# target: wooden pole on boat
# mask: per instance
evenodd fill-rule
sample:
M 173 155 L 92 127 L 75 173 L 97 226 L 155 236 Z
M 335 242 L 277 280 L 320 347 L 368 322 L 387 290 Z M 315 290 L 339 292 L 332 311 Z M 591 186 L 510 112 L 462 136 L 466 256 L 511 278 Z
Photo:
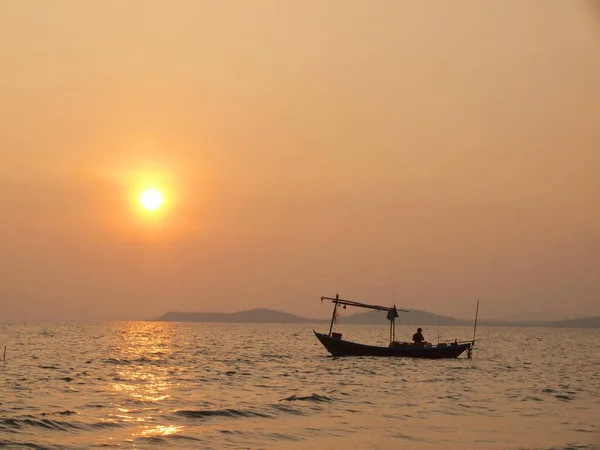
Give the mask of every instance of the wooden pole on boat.
M 332 333 L 333 326 L 335 321 L 337 306 L 338 308 L 338 304 L 337 300 L 339 299 L 339 294 L 336 294 L 334 305 L 334 307 L 331 321 L 329 333 L 329 337 L 331 337 Z
M 477 301 L 476 313 L 474 325 L 473 338 L 472 342 L 474 346 L 475 341 L 476 331 L 478 316 L 479 302 L 479 298 Z
M 394 342 L 395 340 L 395 318 L 398 317 L 397 310 L 397 309 L 394 304 L 394 306 L 389 309 L 387 315 L 387 319 L 390 320 L 390 343 Z
M 6 344 L 4 347 L 3 360 L 3 362 L 6 362 Z
M 474 346 L 476 339 L 475 340 L 476 335 L 476 331 L 478 316 L 479 303 L 479 299 L 478 298 L 477 303 L 476 312 L 474 326 L 473 334 L 473 338 L 471 342 L 471 345 L 468 351 L 468 358 L 470 359 L 472 356 L 472 350 Z

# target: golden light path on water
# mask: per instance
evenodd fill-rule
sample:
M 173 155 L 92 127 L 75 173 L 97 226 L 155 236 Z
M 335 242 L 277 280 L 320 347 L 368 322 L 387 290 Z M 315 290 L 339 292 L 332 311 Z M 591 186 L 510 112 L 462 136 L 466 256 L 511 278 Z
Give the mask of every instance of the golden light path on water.
M 133 366 L 129 365 L 117 366 L 115 380 L 109 387 L 121 397 L 123 393 L 130 399 L 132 403 L 140 405 L 166 401 L 171 397 L 169 390 L 173 384 L 170 378 L 168 367 L 162 367 L 157 364 L 172 352 L 172 336 L 169 332 L 168 325 L 157 323 L 144 323 L 134 322 L 126 325 L 117 343 L 115 361 L 136 361 L 146 363 Z M 154 423 L 157 419 L 155 416 L 156 408 L 147 408 L 146 413 L 141 416 L 134 416 L 133 413 L 139 413 L 141 408 L 128 408 L 115 405 L 117 413 L 109 415 L 109 421 L 132 423 L 139 422 L 139 429 L 131 434 L 132 438 L 143 437 L 169 436 L 184 431 L 184 426 L 167 423 Z

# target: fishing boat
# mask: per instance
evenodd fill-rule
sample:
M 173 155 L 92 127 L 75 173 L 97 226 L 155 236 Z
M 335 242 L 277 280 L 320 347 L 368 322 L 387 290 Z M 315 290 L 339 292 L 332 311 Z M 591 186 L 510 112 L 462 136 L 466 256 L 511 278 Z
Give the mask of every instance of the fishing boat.
M 328 335 L 312 330 L 323 346 L 334 356 L 365 356 L 388 357 L 406 357 L 436 359 L 443 359 L 456 358 L 466 352 L 468 358 L 471 358 L 473 348 L 475 341 L 475 333 L 478 309 L 476 315 L 473 341 L 455 341 L 447 343 L 439 343 L 435 345 L 428 343 L 397 342 L 395 338 L 395 319 L 399 316 L 398 312 L 410 312 L 406 310 L 399 309 L 394 306 L 390 307 L 368 304 L 342 299 L 337 294 L 336 297 L 321 297 L 321 301 L 326 300 L 332 301 L 334 305 L 332 318 Z M 345 308 L 349 306 L 388 312 L 386 317 L 390 322 L 390 342 L 388 346 L 382 346 L 368 345 L 344 340 L 341 333 L 333 332 L 333 326 L 337 319 L 339 306 Z

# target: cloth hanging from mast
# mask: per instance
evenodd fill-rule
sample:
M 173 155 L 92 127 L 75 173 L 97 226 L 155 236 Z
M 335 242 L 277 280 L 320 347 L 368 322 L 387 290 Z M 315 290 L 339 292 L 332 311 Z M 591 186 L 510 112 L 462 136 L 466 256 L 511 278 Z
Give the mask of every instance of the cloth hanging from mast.
M 388 311 L 386 316 L 387 318 L 387 320 L 393 320 L 399 316 L 398 312 L 395 306 L 393 308 Z
M 341 316 L 340 317 L 339 309 L 337 306 L 334 310 L 333 319 L 334 323 L 336 323 L 337 324 Z

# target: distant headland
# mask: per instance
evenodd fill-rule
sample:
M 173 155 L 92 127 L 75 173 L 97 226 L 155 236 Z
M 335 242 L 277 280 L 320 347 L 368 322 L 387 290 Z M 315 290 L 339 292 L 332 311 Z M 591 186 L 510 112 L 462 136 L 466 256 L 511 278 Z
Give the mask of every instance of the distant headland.
M 288 323 L 292 324 L 313 323 L 328 323 L 329 319 L 313 319 L 275 310 L 258 308 L 234 313 L 168 312 L 151 321 L 176 322 L 205 322 L 228 323 Z M 590 317 L 553 321 L 498 321 L 480 320 L 479 325 L 484 326 L 529 327 L 576 328 L 600 328 L 600 316 Z M 471 326 L 474 321 L 457 319 L 447 316 L 438 315 L 419 310 L 410 310 L 409 315 L 401 317 L 399 323 L 404 323 L 433 326 Z M 375 325 L 388 323 L 385 315 L 378 311 L 363 312 L 341 317 L 341 322 L 347 324 L 354 324 Z

